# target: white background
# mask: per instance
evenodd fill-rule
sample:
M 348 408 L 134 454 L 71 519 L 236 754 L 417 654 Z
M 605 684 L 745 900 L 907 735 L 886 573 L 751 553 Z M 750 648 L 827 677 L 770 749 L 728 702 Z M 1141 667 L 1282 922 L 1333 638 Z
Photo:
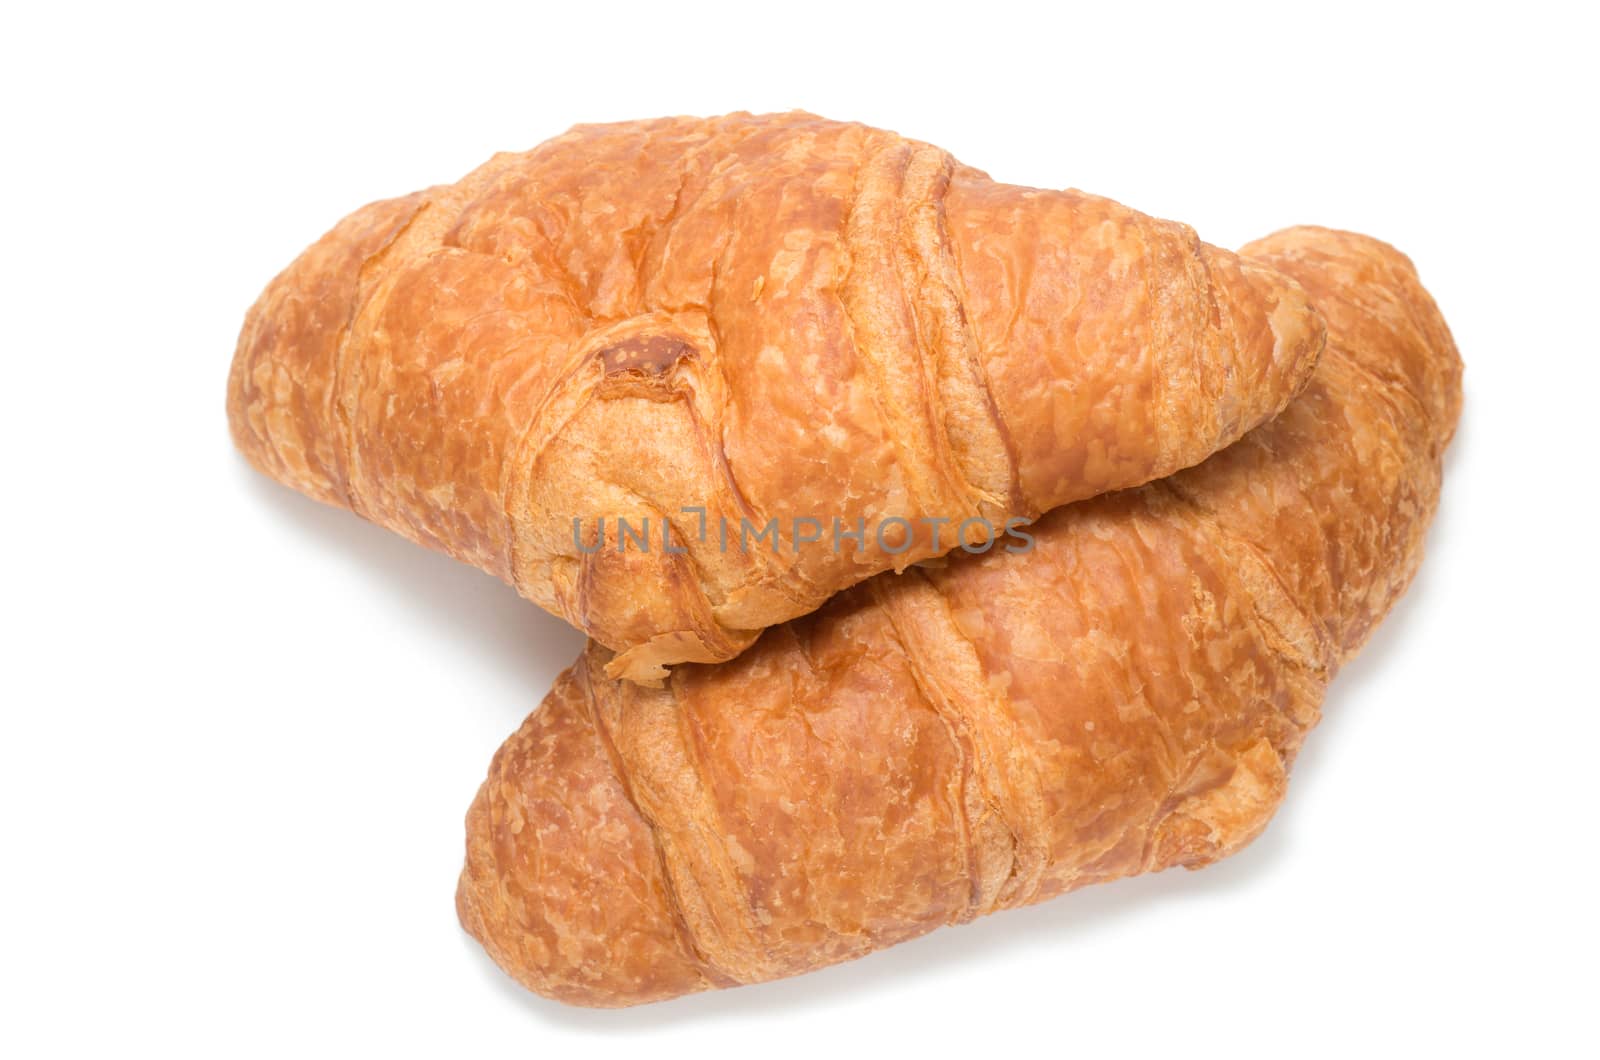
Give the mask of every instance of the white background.
M 0 1054 L 43 1055 L 717 1056 L 899 1055 L 928 1050 L 1106 1055 L 1292 1055 L 1354 1049 L 1596 1055 L 1595 762 L 1597 284 L 1595 27 L 1586 12 L 1519 3 L 1494 14 L 1340 3 L 1225 12 L 1201 4 L 1123 14 L 1120 8 L 749 3 L 714 12 L 668 3 L 562 12 L 386 5 L 362 12 L 276 3 L 255 10 L 9 9 L 4 30 L 3 408 L 5 616 L 0 768 Z M 1102 192 L 1231 246 L 1297 221 L 1353 227 L 1410 253 L 1448 316 L 1466 360 L 1466 408 L 1421 577 L 1361 658 L 1337 680 L 1278 818 L 1258 843 L 1219 867 L 1121 882 L 954 930 L 801 979 L 620 1012 L 570 1010 L 523 993 L 457 928 L 452 905 L 465 810 L 496 746 L 538 702 L 580 638 L 493 580 L 261 479 L 230 449 L 223 389 L 239 321 L 257 291 L 306 244 L 358 203 L 457 178 L 497 149 L 523 149 L 578 122 L 794 106 L 931 140 L 1003 180 Z

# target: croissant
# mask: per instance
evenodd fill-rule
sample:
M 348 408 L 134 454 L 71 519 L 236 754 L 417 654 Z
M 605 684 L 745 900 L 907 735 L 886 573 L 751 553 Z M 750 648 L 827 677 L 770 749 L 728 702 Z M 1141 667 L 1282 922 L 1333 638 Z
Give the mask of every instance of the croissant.
M 532 990 L 569 1003 L 614 1007 L 805 972 L 979 916 L 1130 874 L 1205 865 L 1238 850 L 1260 832 L 1284 795 L 1287 773 L 1337 668 L 1358 649 L 1416 571 L 1460 404 L 1460 362 L 1448 329 L 1405 256 L 1362 235 L 1306 228 L 1283 231 L 1241 251 L 1297 279 L 1328 323 L 1328 347 L 1309 387 L 1278 419 L 1197 467 L 1148 486 L 1057 510 L 1038 522 L 1031 552 L 969 556 L 864 582 L 809 616 L 771 629 L 742 657 L 715 667 L 679 667 L 660 690 L 606 679 L 608 650 L 593 645 L 496 757 L 468 816 L 467 857 L 456 900 L 461 921 L 505 970 Z
M 812 611 L 833 593 L 879 572 L 1004 536 L 999 531 L 1067 502 L 1142 483 L 1197 462 L 1279 411 L 1308 378 L 1325 337 L 1301 290 L 1271 270 L 1200 242 L 1191 230 L 1082 193 L 1040 191 L 996 183 L 937 148 L 878 130 L 802 114 L 583 125 L 524 154 L 500 154 L 456 184 L 372 204 L 348 216 L 275 279 L 247 315 L 229 377 L 228 412 L 235 444 L 265 474 L 491 572 L 614 651 L 607 673 L 652 682 L 672 663 L 731 658 L 768 625 Z

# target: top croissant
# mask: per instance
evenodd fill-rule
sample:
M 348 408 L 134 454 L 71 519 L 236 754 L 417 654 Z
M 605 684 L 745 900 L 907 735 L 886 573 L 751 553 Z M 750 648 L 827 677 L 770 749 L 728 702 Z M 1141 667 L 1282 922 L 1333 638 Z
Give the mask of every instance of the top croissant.
M 580 126 L 525 153 L 498 155 L 457 183 L 371 204 L 349 215 L 275 278 L 248 313 L 232 365 L 227 408 L 236 445 L 265 474 L 493 573 L 616 652 L 611 675 L 652 682 L 672 663 L 729 659 L 766 627 L 813 610 L 830 595 L 875 573 L 994 539 L 1025 548 L 1020 522 L 1071 501 L 1146 482 L 1196 463 L 1278 412 L 1306 382 L 1324 342 L 1323 325 L 1293 280 L 1200 241 L 1192 230 L 1077 191 L 1045 191 L 998 183 L 935 147 L 883 131 L 797 113 Z

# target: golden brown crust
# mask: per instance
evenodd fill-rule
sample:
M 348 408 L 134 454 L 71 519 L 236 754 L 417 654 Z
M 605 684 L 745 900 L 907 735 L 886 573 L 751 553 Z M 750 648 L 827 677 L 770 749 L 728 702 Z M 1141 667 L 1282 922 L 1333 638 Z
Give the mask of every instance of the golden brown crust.
M 731 658 L 768 625 L 811 611 L 836 590 L 953 548 L 962 519 L 1024 517 L 1192 465 L 1278 411 L 1303 384 L 1322 345 L 1322 325 L 1292 281 L 1199 242 L 1191 230 L 1088 195 L 998 185 L 934 147 L 866 127 L 795 114 L 581 126 L 526 153 L 498 156 L 456 184 L 369 206 L 346 219 L 274 281 L 245 321 L 230 380 L 229 413 L 238 447 L 267 474 L 494 573 L 617 652 L 611 672 L 651 681 L 670 663 Z M 651 525 L 653 548 L 618 552 L 617 518 Z M 758 529 L 777 519 L 782 545 L 738 547 L 741 519 Z M 796 520 L 819 519 L 825 542 L 795 549 Z M 848 531 L 866 521 L 868 541 L 831 547 L 833 519 Z M 912 540 L 870 532 L 890 516 L 911 521 Z M 733 528 L 730 548 L 685 508 Z M 661 527 L 670 520 L 678 555 L 660 548 Z
M 813 614 L 771 629 L 738 660 L 676 669 L 662 690 L 604 679 L 609 652 L 594 644 L 497 759 L 469 817 L 468 859 L 458 894 L 464 923 L 507 971 L 535 991 L 585 1005 L 623 1005 L 803 972 L 969 918 L 1134 873 L 1206 865 L 1257 836 L 1284 795 L 1288 768 L 1319 712 L 1325 686 L 1411 579 L 1438 496 L 1441 455 L 1460 409 L 1460 361 L 1443 321 L 1404 257 L 1375 239 L 1318 229 L 1292 229 L 1251 245 L 1245 252 L 1297 278 L 1330 322 L 1330 346 L 1309 388 L 1280 417 L 1200 466 L 1155 484 L 1057 510 L 1036 525 L 1032 552 L 975 556 L 861 583 Z M 526 942 L 558 930 L 568 940 L 560 952 Z

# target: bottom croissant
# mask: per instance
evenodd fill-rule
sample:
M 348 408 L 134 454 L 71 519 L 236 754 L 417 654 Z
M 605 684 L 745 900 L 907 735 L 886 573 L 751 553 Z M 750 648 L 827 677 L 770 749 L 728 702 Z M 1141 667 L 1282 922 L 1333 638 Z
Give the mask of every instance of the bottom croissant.
M 1447 328 L 1406 258 L 1385 244 L 1349 233 L 1294 228 L 1244 248 L 1303 284 L 1329 325 L 1329 345 L 1309 388 L 1276 420 L 1199 466 L 1151 486 L 1055 511 L 1035 526 L 1032 552 L 975 556 L 866 581 L 810 616 L 767 631 L 751 651 L 718 667 L 680 667 L 660 690 L 604 679 L 607 653 L 592 646 L 498 754 L 468 816 L 467 859 L 456 901 L 462 923 L 506 971 L 535 992 L 578 1005 L 621 1006 L 805 972 L 1004 908 L 1040 901 L 1084 885 L 1179 865 L 1196 869 L 1234 852 L 1260 833 L 1284 795 L 1288 770 L 1338 666 L 1361 645 L 1413 576 L 1438 495 L 1441 457 L 1460 411 L 1460 362 Z

